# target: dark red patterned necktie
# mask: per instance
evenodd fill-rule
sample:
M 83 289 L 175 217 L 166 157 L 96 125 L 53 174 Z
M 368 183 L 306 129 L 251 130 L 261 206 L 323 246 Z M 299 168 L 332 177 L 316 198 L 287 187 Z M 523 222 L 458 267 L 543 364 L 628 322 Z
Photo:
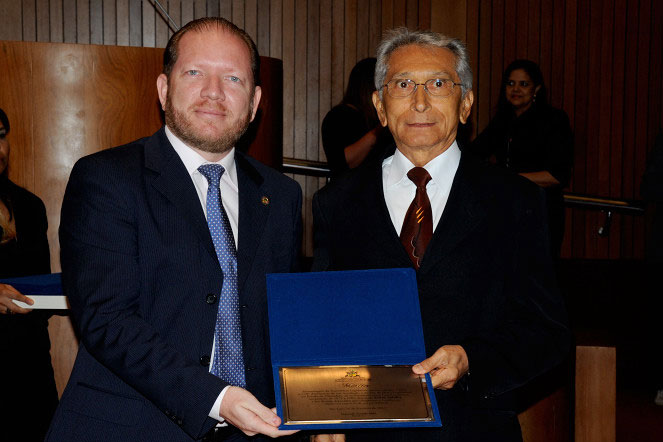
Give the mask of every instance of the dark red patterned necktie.
M 416 191 L 415 196 L 405 216 L 400 236 L 401 241 L 414 265 L 415 269 L 419 269 L 424 253 L 433 233 L 432 212 L 430 202 L 426 190 L 426 185 L 431 179 L 430 173 L 421 167 L 415 167 L 407 173 L 408 178 L 416 185 Z

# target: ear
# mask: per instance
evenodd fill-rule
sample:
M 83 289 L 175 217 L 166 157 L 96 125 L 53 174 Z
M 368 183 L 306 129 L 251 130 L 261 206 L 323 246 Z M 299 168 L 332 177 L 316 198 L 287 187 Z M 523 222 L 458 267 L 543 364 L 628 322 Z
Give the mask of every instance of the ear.
M 253 121 L 257 112 L 257 111 L 261 96 L 261 87 L 259 86 L 255 86 L 254 95 L 251 104 L 252 108 L 252 112 L 251 116 L 250 121 Z
M 464 124 L 466 123 L 469 117 L 473 103 L 473 91 L 469 89 L 461 101 L 460 105 L 459 118 L 460 122 Z
M 542 86 L 540 85 L 536 86 L 536 87 L 534 91 L 534 95 L 536 95 L 540 90 Z
M 379 95 L 379 91 L 374 91 L 372 95 L 372 99 L 374 106 L 376 109 L 379 120 L 382 126 L 386 127 L 388 123 L 385 110 L 384 109 L 384 105 Z
M 157 86 L 157 90 L 162 109 L 165 111 L 165 107 L 167 98 L 168 84 L 168 79 L 166 75 L 162 73 L 158 76 L 156 84 Z

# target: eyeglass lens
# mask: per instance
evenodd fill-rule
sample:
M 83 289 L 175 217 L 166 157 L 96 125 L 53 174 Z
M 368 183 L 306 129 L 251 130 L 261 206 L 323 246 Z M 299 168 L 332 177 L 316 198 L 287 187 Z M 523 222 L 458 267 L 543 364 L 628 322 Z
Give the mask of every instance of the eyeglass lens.
M 398 79 L 387 82 L 387 90 L 390 95 L 394 97 L 405 97 L 410 95 L 415 91 L 418 86 L 423 85 L 426 91 L 433 96 L 447 96 L 451 94 L 454 86 L 454 82 L 448 79 L 429 79 L 423 84 L 418 84 L 411 80 L 407 79 Z

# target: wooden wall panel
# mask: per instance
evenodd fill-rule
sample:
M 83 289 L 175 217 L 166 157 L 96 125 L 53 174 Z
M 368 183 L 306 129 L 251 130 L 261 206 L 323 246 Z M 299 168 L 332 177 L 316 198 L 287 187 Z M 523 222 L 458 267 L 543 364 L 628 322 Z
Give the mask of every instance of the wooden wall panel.
M 358 60 L 373 54 L 384 30 L 397 26 L 428 28 L 466 40 L 474 74 L 475 98 L 470 131 L 474 136 L 485 127 L 494 113 L 504 66 L 519 56 L 539 62 L 549 89 L 551 104 L 566 110 L 574 129 L 576 143 L 575 168 L 569 191 L 618 198 L 638 198 L 640 178 L 653 137 L 663 124 L 662 50 L 663 3 L 652 0 L 345 0 L 159 0 L 178 27 L 198 16 L 219 15 L 230 19 L 254 37 L 261 54 L 283 59 L 283 144 L 285 157 L 325 161 L 318 128 L 327 111 L 341 100 L 350 70 Z M 151 2 L 138 0 L 0 0 L 0 39 L 163 47 L 174 30 Z M 599 238 L 595 232 L 604 220 L 601 213 L 569 209 L 567 235 L 563 247 L 563 256 L 594 258 L 642 257 L 644 244 L 643 219 L 616 215 L 609 238 Z M 317 189 L 317 183 L 304 181 L 307 195 Z M 307 239 L 305 252 L 313 252 Z

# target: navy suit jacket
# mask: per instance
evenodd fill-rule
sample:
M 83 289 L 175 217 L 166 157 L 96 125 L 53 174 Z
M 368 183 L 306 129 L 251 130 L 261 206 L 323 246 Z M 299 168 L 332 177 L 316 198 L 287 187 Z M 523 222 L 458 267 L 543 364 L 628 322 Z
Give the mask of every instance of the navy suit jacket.
M 207 416 L 217 396 L 227 384 L 208 372 L 216 316 L 223 278 L 201 204 L 186 168 L 166 138 L 163 128 L 150 137 L 82 158 L 73 168 L 63 202 L 60 231 L 63 286 L 71 304 L 71 315 L 80 337 L 80 347 L 72 373 L 47 438 L 54 441 L 117 440 L 186 441 L 203 437 L 217 422 Z M 298 260 L 301 224 L 301 190 L 296 182 L 238 152 L 236 156 L 239 195 L 238 276 L 244 356 L 247 389 L 268 407 L 274 406 L 266 308 L 265 273 L 291 271 Z
M 563 304 L 557 289 L 548 244 L 544 203 L 540 188 L 521 177 L 511 176 L 496 168 L 478 163 L 463 153 L 445 209 L 424 255 L 417 277 L 426 351 L 428 357 L 443 345 L 461 345 L 468 354 L 470 372 L 450 391 L 435 390 L 443 426 L 439 429 L 392 431 L 383 434 L 372 431 L 348 435 L 349 440 L 410 441 L 520 441 L 520 432 L 511 394 L 518 387 L 557 364 L 567 352 L 570 341 Z M 315 270 L 343 270 L 408 267 L 412 265 L 389 216 L 383 193 L 382 160 L 367 164 L 332 182 L 315 195 L 313 205 L 315 228 Z

